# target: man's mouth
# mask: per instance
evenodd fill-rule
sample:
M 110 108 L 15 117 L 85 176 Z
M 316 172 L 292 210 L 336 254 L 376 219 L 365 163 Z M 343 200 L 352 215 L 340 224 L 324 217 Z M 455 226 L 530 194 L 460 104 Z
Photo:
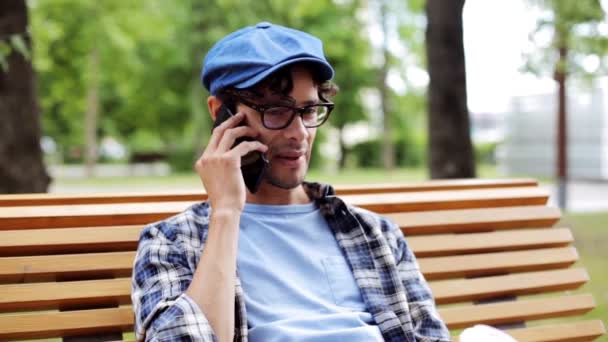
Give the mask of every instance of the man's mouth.
M 289 160 L 293 160 L 293 161 L 297 160 L 305 154 L 304 152 L 284 152 L 276 155 L 277 159 L 278 158 Z

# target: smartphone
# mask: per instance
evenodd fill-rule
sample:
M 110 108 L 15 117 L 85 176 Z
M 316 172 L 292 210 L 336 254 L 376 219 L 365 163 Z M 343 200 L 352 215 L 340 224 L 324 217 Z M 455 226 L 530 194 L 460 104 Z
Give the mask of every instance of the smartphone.
M 268 169 L 269 163 L 264 154 L 258 151 L 252 151 L 241 158 L 241 170 L 245 184 L 251 193 L 256 193 L 259 187 L 267 169 Z M 234 115 L 235 108 L 230 108 L 223 103 L 219 110 L 218 114 L 214 123 L 213 129 L 229 118 Z M 237 138 L 233 147 L 244 141 L 254 141 L 255 139 L 248 137 Z M 244 125 L 243 123 L 239 125 Z

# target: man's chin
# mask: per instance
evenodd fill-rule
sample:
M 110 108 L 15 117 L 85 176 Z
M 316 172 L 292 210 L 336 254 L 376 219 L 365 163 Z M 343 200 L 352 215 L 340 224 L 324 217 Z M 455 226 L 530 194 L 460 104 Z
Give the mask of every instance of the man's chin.
M 271 163 L 271 167 L 268 171 L 265 176 L 265 181 L 271 185 L 277 187 L 281 189 L 290 190 L 294 189 L 298 187 L 303 183 L 306 174 L 307 168 L 307 164 L 298 170 L 286 170 L 279 168 L 273 169 Z
M 294 189 L 298 187 L 303 183 L 304 179 L 304 174 L 300 175 L 289 175 L 289 177 L 283 177 L 276 175 L 271 174 L 267 174 L 265 178 L 266 182 L 275 187 L 286 190 L 290 190 Z
M 273 179 L 271 178 L 267 180 L 269 184 L 275 187 L 286 190 L 290 190 L 294 189 L 298 187 L 302 184 L 303 180 L 303 177 L 302 179 L 292 180 L 285 180 Z

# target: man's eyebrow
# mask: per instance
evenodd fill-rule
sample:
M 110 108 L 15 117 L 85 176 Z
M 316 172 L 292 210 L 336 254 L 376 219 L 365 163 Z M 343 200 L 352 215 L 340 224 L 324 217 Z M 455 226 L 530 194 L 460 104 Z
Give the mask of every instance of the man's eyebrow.
M 300 105 L 304 106 L 308 105 L 312 105 L 321 103 L 320 99 L 316 99 L 314 100 L 307 100 L 300 103 Z

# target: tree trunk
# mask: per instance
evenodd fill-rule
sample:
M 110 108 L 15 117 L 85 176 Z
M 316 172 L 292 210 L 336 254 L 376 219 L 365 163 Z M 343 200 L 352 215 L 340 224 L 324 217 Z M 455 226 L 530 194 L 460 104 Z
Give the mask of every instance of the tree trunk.
M 567 76 L 565 67 L 566 65 L 568 49 L 565 45 L 566 39 L 561 39 L 561 43 L 559 49 L 559 58 L 555 70 L 554 78 L 558 84 L 557 129 L 557 162 L 558 194 L 558 204 L 562 209 L 566 209 L 567 205 L 567 182 L 568 176 L 567 153 L 567 119 L 566 96 L 566 80 Z
M 338 162 L 338 166 L 339 170 L 344 170 L 346 166 L 346 163 L 348 151 L 344 142 L 344 125 L 337 127 L 339 132 L 338 137 L 339 135 L 338 141 L 340 153 L 339 161 Z
M 390 53 L 388 49 L 388 33 L 387 20 L 388 12 L 386 0 L 381 0 L 380 7 L 380 12 L 383 34 L 383 51 L 384 61 L 380 71 L 379 83 L 379 87 L 383 119 L 382 154 L 383 158 L 383 165 L 385 169 L 393 169 L 395 165 L 395 153 L 394 149 L 391 125 L 390 92 L 387 83 L 388 74 L 390 66 Z
M 8 70 L 0 70 L 0 193 L 25 193 L 46 192 L 50 182 L 50 178 L 45 168 L 40 143 L 41 134 L 40 121 L 40 114 L 36 95 L 35 77 L 31 61 L 14 49 L 7 58 Z M 0 39 L 7 41 L 11 35 L 18 34 L 22 36 L 29 50 L 31 51 L 31 42 L 27 33 L 28 15 L 25 0 L 1 0 L 0 5 Z
M 95 175 L 95 167 L 97 160 L 97 134 L 99 109 L 100 105 L 99 94 L 99 52 L 97 47 L 93 47 L 89 56 L 89 67 L 87 87 L 87 94 L 85 118 L 85 170 L 87 177 L 91 177 Z
M 474 154 L 470 136 L 469 117 L 467 103 L 465 61 L 463 41 L 462 14 L 464 0 L 428 0 L 426 6 L 427 19 L 426 40 L 426 47 L 430 80 L 429 89 L 429 162 L 431 178 L 462 178 L 475 177 L 475 169 Z

